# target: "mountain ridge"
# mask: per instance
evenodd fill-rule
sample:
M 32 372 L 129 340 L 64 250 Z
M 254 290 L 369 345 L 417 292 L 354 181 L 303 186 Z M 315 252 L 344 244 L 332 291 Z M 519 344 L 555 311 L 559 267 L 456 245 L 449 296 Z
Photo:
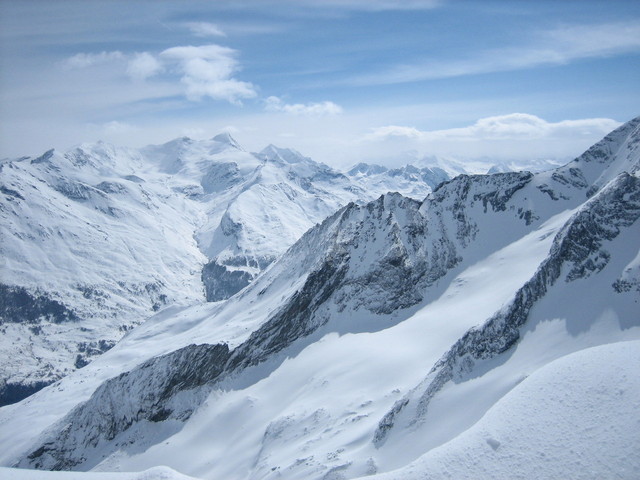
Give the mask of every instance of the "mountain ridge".
M 0 403 L 12 402 L 84 365 L 114 345 L 125 332 L 166 306 L 224 300 L 245 287 L 308 229 L 348 202 L 371 199 L 378 192 L 293 150 L 269 146 L 257 155 L 244 151 L 230 134 L 222 134 L 201 142 L 184 137 L 159 145 L 130 150 L 101 142 L 77 146 L 64 153 L 51 149 L 35 159 L 26 157 L 2 163 L 1 195 L 3 276 L 0 304 L 5 341 L 0 352 L 4 365 L 0 379 Z M 424 193 L 431 187 L 416 177 L 408 182 Z M 393 187 L 393 178 L 377 188 Z M 25 340 L 37 350 L 22 347 Z M 46 278 L 39 272 L 50 272 Z
M 0 423 L 13 425 L 7 415 L 31 415 L 33 426 L 3 454 L 2 463 L 42 468 L 98 468 L 112 464 L 134 469 L 169 454 L 172 467 L 190 474 L 227 477 L 240 468 L 250 478 L 298 477 L 321 478 L 339 473 L 345 478 L 395 471 L 462 434 L 527 377 L 553 360 L 605 343 L 640 339 L 637 311 L 638 249 L 640 206 L 640 121 L 640 117 L 614 131 L 572 163 L 549 172 L 460 176 L 440 186 L 422 202 L 391 193 L 364 205 L 350 203 L 308 231 L 248 287 L 224 302 L 159 314 L 150 323 L 130 332 L 119 345 L 83 370 L 14 407 L 0 410 Z M 196 438 L 226 461 L 194 467 L 169 453 L 176 446 L 193 445 Z M 65 403 L 48 417 L 34 415 L 41 402 L 54 403 L 57 397 Z M 107 382 L 82 376 L 106 366 L 110 359 L 122 366 L 112 365 Z M 107 400 L 132 391 L 131 404 Z M 225 432 L 232 438 L 201 434 L 200 429 Z M 128 357 L 133 350 L 149 357 L 140 363 Z M 495 450 L 501 442 L 492 438 L 486 445 Z M 75 404 L 68 396 L 83 389 Z

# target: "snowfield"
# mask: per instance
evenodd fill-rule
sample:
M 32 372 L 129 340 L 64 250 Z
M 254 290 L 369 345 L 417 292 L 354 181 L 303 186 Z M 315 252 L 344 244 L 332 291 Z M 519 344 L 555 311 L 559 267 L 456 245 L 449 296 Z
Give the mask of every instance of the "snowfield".
M 91 363 L 18 403 L 0 408 L 0 466 L 88 472 L 87 479 L 121 471 L 126 479 L 158 474 L 177 479 L 182 474 L 201 479 L 342 479 L 637 478 L 640 473 L 640 376 L 640 136 L 640 117 L 617 129 L 574 161 L 551 171 L 462 175 L 440 185 L 421 202 L 392 192 L 367 203 L 348 203 L 311 228 L 235 295 L 217 302 L 171 306 L 156 313 Z M 290 164 L 299 172 L 312 167 L 304 157 L 272 147 L 252 158 Z M 2 469 L 0 474 L 47 480 L 61 474 Z M 216 188 L 222 180 L 236 184 L 226 166 L 222 174 L 208 177 L 207 188 Z M 382 175 L 385 170 L 359 165 L 350 175 Z M 167 155 L 162 168 L 180 171 L 186 167 Z M 263 171 L 280 179 L 281 169 Z
M 640 382 L 636 371 L 640 361 L 640 340 L 612 343 L 584 349 L 553 361 L 526 377 L 512 390 L 495 404 L 476 424 L 449 442 L 430 451 L 406 467 L 373 477 L 377 480 L 476 479 L 556 479 L 560 478 L 587 479 L 606 478 L 635 479 L 640 471 L 640 459 L 637 454 L 640 441 Z
M 140 472 L 97 473 L 75 472 L 51 472 L 0 467 L 0 478 L 14 480 L 81 480 L 85 479 L 92 480 L 189 480 L 194 478 L 179 473 L 174 470 L 167 467 L 154 467 L 144 471 Z
M 82 366 L 113 346 L 126 332 L 159 310 L 227 299 L 243 288 L 301 237 L 304 232 L 351 201 L 369 201 L 388 191 L 399 191 L 423 198 L 438 183 L 449 178 L 444 172 L 418 171 L 379 172 L 371 183 L 366 176 L 348 176 L 291 150 L 270 146 L 259 153 L 245 152 L 229 134 L 222 134 L 204 142 L 182 137 L 167 143 L 138 150 L 116 147 L 103 143 L 81 145 L 67 152 L 49 151 L 37 158 L 21 158 L 0 163 L 0 201 L 2 278 L 0 282 L 0 333 L 0 405 L 13 403 Z

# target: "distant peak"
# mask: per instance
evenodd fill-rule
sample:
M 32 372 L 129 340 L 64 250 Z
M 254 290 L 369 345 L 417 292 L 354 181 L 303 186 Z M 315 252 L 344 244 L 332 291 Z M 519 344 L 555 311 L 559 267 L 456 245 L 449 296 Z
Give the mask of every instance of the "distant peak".
M 384 173 L 389 170 L 383 166 L 375 164 L 369 164 L 361 162 L 357 164 L 350 169 L 349 169 L 347 173 L 352 176 L 355 176 L 359 174 L 369 174 L 367 175 Z
M 54 156 L 55 150 L 56 149 L 51 149 L 47 151 L 44 154 L 39 157 L 32 160 L 31 161 L 32 164 L 35 164 L 42 163 L 50 161 L 53 156 Z
M 263 160 L 270 161 L 279 160 L 291 164 L 298 163 L 304 160 L 309 160 L 297 151 L 293 149 L 285 148 L 281 148 L 274 145 L 270 144 L 261 151 L 259 155 Z
M 163 144 L 162 143 L 162 147 L 179 147 L 193 143 L 192 139 L 186 136 L 181 136 L 183 137 L 178 137 L 171 140 Z
M 217 142 L 226 144 L 240 150 L 242 150 L 241 146 L 238 143 L 232 136 L 229 132 L 222 132 L 211 139 Z

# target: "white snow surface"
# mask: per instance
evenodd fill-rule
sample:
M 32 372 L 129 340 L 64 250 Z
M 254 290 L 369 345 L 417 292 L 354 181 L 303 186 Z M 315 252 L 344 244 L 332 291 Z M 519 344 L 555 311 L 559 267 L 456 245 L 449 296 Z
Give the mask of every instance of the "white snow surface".
M 480 421 L 451 441 L 430 451 L 401 469 L 371 477 L 377 480 L 480 479 L 556 479 L 561 478 L 584 479 L 636 479 L 640 470 L 640 383 L 637 372 L 640 361 L 640 340 L 606 344 L 581 350 L 553 361 L 526 377 L 517 386 L 490 408 Z
M 20 469 L 0 467 L 0 479 L 3 480 L 198 480 L 193 477 L 184 475 L 168 467 L 157 466 L 140 472 L 122 472 L 98 473 L 55 471 L 55 472 L 35 470 Z
M 155 315 L 95 361 L 18 404 L 0 408 L 0 465 L 13 465 L 39 445 L 44 431 L 89 397 L 104 380 L 130 370 L 143 361 L 193 343 L 226 343 L 232 348 L 242 343 L 298 292 L 319 261 L 312 253 L 352 248 L 347 279 L 365 278 L 367 269 L 406 244 L 401 242 L 413 216 L 426 218 L 425 245 L 432 241 L 450 245 L 461 260 L 422 291 L 423 299 L 412 307 L 377 316 L 355 304 L 357 297 L 322 305 L 318 311 L 330 320 L 316 332 L 275 357 L 216 384 L 186 423 L 141 421 L 115 439 L 118 449 L 85 449 L 91 471 L 139 471 L 159 464 L 202 479 L 342 479 L 369 476 L 388 479 L 456 478 L 635 478 L 640 468 L 636 452 L 640 451 L 640 380 L 640 322 L 637 290 L 640 226 L 638 220 L 601 246 L 609 259 L 601 269 L 568 282 L 564 275 L 533 305 L 516 345 L 439 390 L 422 416 L 400 415 L 385 443 L 377 447 L 372 440 L 381 420 L 398 402 L 410 397 L 436 363 L 460 337 L 509 305 L 520 288 L 535 275 L 566 223 L 583 208 L 590 181 L 603 188 L 616 176 L 604 167 L 597 168 L 599 144 L 591 155 L 558 170 L 530 177 L 517 175 L 460 179 L 436 191 L 418 210 L 398 206 L 408 199 L 389 195 L 369 206 L 347 209 L 309 232 L 250 286 L 227 301 L 189 307 L 175 305 Z M 619 133 L 608 153 L 613 170 L 629 172 L 638 162 L 638 145 Z M 286 161 L 306 169 L 305 160 L 270 147 L 261 154 L 269 162 Z M 515 185 L 521 185 L 503 206 L 499 197 Z M 162 168 L 181 171 L 168 157 Z M 416 262 L 420 256 L 407 253 L 405 262 Z M 373 221 L 378 206 L 383 213 L 377 224 Z M 186 403 L 195 399 L 186 394 L 182 398 Z
M 208 141 L 195 141 L 185 137 L 167 143 L 138 150 L 115 147 L 104 143 L 85 144 L 65 152 L 51 151 L 36 159 L 25 158 L 4 162 L 0 168 L 1 284 L 26 288 L 31 294 L 43 294 L 75 313 L 82 321 L 62 322 L 41 318 L 31 323 L 18 323 L 9 319 L 1 325 L 0 382 L 19 383 L 50 382 L 64 376 L 114 344 L 129 329 L 165 307 L 191 305 L 205 301 L 201 276 L 204 264 L 212 260 L 255 277 L 271 262 L 282 255 L 305 231 L 351 201 L 369 201 L 392 189 L 424 197 L 432 188 L 420 178 L 398 179 L 390 177 L 374 186 L 350 178 L 295 151 L 271 146 L 256 154 L 245 152 L 229 134 L 221 134 Z
M 552 233 L 561 222 L 555 221 L 537 233 L 462 272 L 440 298 L 400 324 L 380 332 L 339 335 L 331 332 L 293 358 L 289 358 L 266 378 L 256 381 L 248 371 L 238 379 L 214 392 L 184 429 L 166 441 L 153 446 L 140 456 L 121 454 L 106 460 L 99 468 L 109 469 L 113 465 L 134 470 L 168 457 L 173 450 L 183 452 L 170 466 L 188 474 L 211 478 L 321 478 L 328 470 L 350 464 L 349 475 L 366 473 L 368 459 L 380 456 L 370 442 L 376 424 L 389 407 L 420 379 L 426 369 L 437 360 L 444 350 L 468 328 L 480 323 L 513 295 L 515 288 L 531 275 L 548 249 Z M 216 452 L 215 457 L 224 458 L 224 462 L 216 461 L 206 452 Z M 222 436 L 210 435 L 216 431 L 227 432 Z

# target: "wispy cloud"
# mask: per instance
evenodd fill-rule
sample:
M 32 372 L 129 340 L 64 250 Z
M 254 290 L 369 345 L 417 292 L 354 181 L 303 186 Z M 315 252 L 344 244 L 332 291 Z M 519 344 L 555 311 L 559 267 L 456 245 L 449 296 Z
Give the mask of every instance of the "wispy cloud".
M 71 69 L 82 69 L 97 65 L 103 64 L 115 61 L 121 61 L 125 59 L 125 55 L 119 51 L 105 51 L 97 53 L 78 53 L 66 59 L 63 63 L 64 66 Z
M 232 7 L 243 8 L 267 5 L 269 7 L 280 6 L 306 8 L 321 9 L 363 11 L 417 10 L 423 10 L 435 8 L 443 4 L 447 0 L 281 0 L 277 2 L 266 2 L 263 0 L 234 0 Z
M 404 0 L 400 1 L 396 0 L 306 0 L 304 5 L 320 8 L 336 8 L 352 10 L 378 11 L 397 10 L 420 10 L 436 8 L 445 2 L 442 0 Z
M 106 123 L 101 126 L 104 132 L 108 135 L 127 133 L 129 133 L 136 130 L 136 127 L 127 123 L 122 122 L 114 120 Z
M 211 23 L 205 22 L 189 22 L 184 25 L 192 32 L 192 34 L 198 37 L 227 37 L 224 31 L 216 25 Z
M 343 111 L 342 107 L 331 101 L 325 101 L 316 103 L 312 103 L 300 104 L 302 103 L 290 104 L 286 103 L 278 97 L 274 96 L 270 96 L 265 101 L 265 108 L 267 111 L 278 112 L 282 112 L 294 115 L 313 116 L 336 115 L 342 113 Z
M 206 96 L 218 100 L 225 100 L 235 104 L 241 104 L 242 99 L 253 98 L 257 96 L 256 88 L 253 84 L 235 79 L 233 75 L 239 70 L 239 64 L 236 58 L 237 50 L 213 44 L 201 46 L 182 46 L 170 48 L 161 52 L 160 57 L 166 62 L 173 64 L 182 75 L 181 82 L 185 85 L 187 98 L 191 100 L 199 100 Z
M 569 63 L 576 60 L 600 57 L 606 57 L 640 51 L 640 20 L 594 25 L 569 25 L 541 32 L 534 36 L 528 44 L 518 46 L 487 50 L 467 58 L 448 60 L 432 60 L 426 59 L 422 61 L 393 66 L 381 72 L 355 76 L 345 82 L 354 85 L 374 85 L 393 84 L 470 75 L 532 68 L 547 65 L 556 65 Z

